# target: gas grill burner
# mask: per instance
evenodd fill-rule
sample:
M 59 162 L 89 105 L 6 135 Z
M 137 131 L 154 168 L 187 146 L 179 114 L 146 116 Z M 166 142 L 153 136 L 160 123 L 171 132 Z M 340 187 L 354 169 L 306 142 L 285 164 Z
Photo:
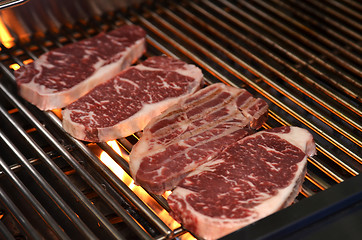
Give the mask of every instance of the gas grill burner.
M 147 31 L 147 51 L 144 57 L 163 54 L 179 58 L 202 68 L 207 84 L 221 82 L 243 88 L 267 101 L 270 107 L 269 118 L 264 128 L 292 125 L 308 129 L 315 138 L 318 154 L 308 160 L 307 175 L 300 194 L 291 206 L 227 236 L 223 239 L 322 239 L 328 237 L 357 239 L 362 233 L 360 226 L 362 222 L 362 158 L 362 80 L 362 5 L 360 1 L 347 0 L 337 1 L 288 0 L 254 1 L 149 1 L 133 3 L 107 0 L 59 1 L 32 0 L 23 5 L 0 10 L 0 221 L 0 239 L 192 239 L 196 238 L 168 215 L 167 192 L 162 196 L 150 194 L 135 184 L 129 175 L 128 154 L 143 133 L 136 133 L 128 137 L 104 143 L 81 142 L 69 136 L 62 128 L 60 110 L 42 112 L 18 96 L 13 71 L 37 59 L 41 54 L 69 43 L 78 41 L 129 23 L 137 24 Z

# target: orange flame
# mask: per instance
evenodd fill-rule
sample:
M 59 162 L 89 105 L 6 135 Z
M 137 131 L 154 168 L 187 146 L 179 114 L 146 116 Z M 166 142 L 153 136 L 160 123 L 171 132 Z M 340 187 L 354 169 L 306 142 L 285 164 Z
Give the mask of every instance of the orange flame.
M 171 230 L 175 230 L 175 229 L 180 227 L 181 225 L 173 219 L 165 209 L 157 203 L 155 199 L 154 199 L 141 187 L 136 185 L 133 180 L 105 151 L 102 151 L 100 155 L 100 160 L 120 179 L 141 199 L 154 211 L 157 215 Z M 115 152 L 117 152 L 120 156 L 128 161 L 128 155 L 126 155 L 122 152 L 120 147 L 116 141 L 108 141 L 107 144 L 112 147 Z M 187 233 L 179 237 L 180 239 L 187 240 L 195 239 L 191 234 Z M 166 199 L 171 193 L 171 191 L 166 191 L 163 195 Z
M 20 68 L 20 65 L 16 63 L 12 64 L 8 67 L 16 71 L 17 70 Z
M 20 67 L 20 65 L 16 63 L 12 64 L 8 67 L 14 70 L 15 71 L 19 69 Z M 25 65 L 31 63 L 29 62 L 33 62 L 33 59 L 26 59 L 28 60 L 24 60 L 23 62 Z M 0 33 L 1 35 L 1 31 Z
M 173 230 L 180 227 L 180 224 L 173 219 L 166 210 L 157 203 L 142 187 L 135 185 L 133 180 L 112 158 L 104 151 L 102 151 L 99 157 L 102 162 L 120 179 L 146 203 L 158 216 L 161 220 Z M 9 48 L 13 47 L 15 44 L 15 40 L 10 33 L 2 20 L 0 18 L 0 41 L 4 47 Z M 128 160 L 128 156 L 123 154 L 119 146 L 116 141 L 110 141 L 106 143 L 113 148 L 122 158 Z M 179 237 L 179 239 L 188 240 L 195 239 L 191 234 L 187 233 Z M 9 65 L 9 69 L 18 70 L 20 67 L 20 65 L 16 63 Z M 62 116 L 61 113 L 61 109 L 54 109 L 53 111 L 61 120 Z M 25 65 L 33 62 L 33 59 L 29 59 L 22 61 Z M 166 199 L 171 193 L 171 191 L 166 191 L 163 195 Z M 0 215 L 1 220 L 2 215 Z M 0 47 L 0 51 L 2 50 Z
M 62 119 L 62 114 L 61 113 L 62 109 L 58 108 L 60 109 L 55 109 L 51 110 L 61 121 Z
M 0 41 L 6 48 L 10 48 L 15 45 L 14 40 L 10 33 L 1 19 L 0 20 Z M 1 51 L 1 47 L 0 49 Z
M 100 156 L 101 161 L 120 179 L 128 185 L 129 185 L 133 184 L 133 180 L 117 163 L 104 151 L 103 151 Z M 110 141 L 106 143 L 110 146 L 123 158 L 122 153 L 120 148 L 116 141 Z

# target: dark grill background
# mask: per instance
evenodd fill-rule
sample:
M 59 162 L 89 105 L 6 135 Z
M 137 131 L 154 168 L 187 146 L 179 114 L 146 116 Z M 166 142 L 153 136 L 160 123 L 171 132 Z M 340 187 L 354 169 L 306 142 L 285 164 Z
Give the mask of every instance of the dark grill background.
M 186 231 L 180 227 L 170 228 L 147 205 L 168 209 L 164 197 L 155 196 L 151 203 L 145 203 L 98 159 L 103 149 L 128 173 L 127 154 L 138 139 L 140 134 L 117 140 L 125 160 L 106 144 L 82 143 L 70 137 L 62 130 L 59 118 L 52 112 L 42 112 L 17 95 L 13 70 L 52 49 L 83 39 L 128 23 L 138 24 L 147 31 L 147 52 L 144 57 L 164 54 L 176 57 L 201 67 L 208 84 L 221 81 L 234 86 L 245 88 L 257 97 L 265 99 L 270 104 L 270 113 L 265 128 L 292 125 L 308 129 L 313 135 L 317 145 L 318 155 L 309 159 L 307 178 L 293 208 L 306 207 L 305 213 L 318 211 L 309 206 L 324 195 L 342 188 L 339 183 L 351 179 L 352 187 L 362 169 L 361 99 L 362 87 L 362 5 L 357 1 L 346 0 L 338 1 L 185 1 L 146 2 L 129 5 L 122 1 L 71 1 L 53 2 L 33 0 L 22 6 L 0 11 L 1 29 L 7 31 L 1 32 L 0 73 L 0 167 L 0 232 L 4 238 L 32 239 L 83 238 L 165 239 L 183 235 Z M 358 187 L 343 195 L 347 200 L 351 194 L 358 194 L 352 202 L 359 201 L 362 189 Z M 255 225 L 261 229 L 269 222 L 267 218 Z M 287 209 L 274 215 L 284 216 L 292 211 Z M 323 203 L 319 200 L 319 209 L 333 203 Z M 336 201 L 344 199 L 337 194 Z

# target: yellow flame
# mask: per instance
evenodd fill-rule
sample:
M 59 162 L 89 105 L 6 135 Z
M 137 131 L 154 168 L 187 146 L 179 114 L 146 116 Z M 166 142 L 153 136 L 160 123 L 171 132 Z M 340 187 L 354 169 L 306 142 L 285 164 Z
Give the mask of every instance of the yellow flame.
M 129 184 L 133 181 L 123 169 L 110 157 L 107 153 L 103 151 L 100 156 L 101 161 L 120 179 L 128 185 Z
M 168 197 L 172 192 L 173 191 L 166 191 L 163 195 L 166 200 Z
M 155 199 L 148 194 L 142 187 L 136 185 L 133 180 L 105 151 L 101 151 L 100 158 L 103 163 L 120 179 L 142 200 L 150 207 L 163 222 L 173 230 L 182 226 L 172 218 L 166 210 L 157 203 Z M 114 151 L 124 158 L 128 157 L 122 152 L 120 147 L 116 141 L 108 141 L 107 144 L 114 149 Z M 196 239 L 192 235 L 187 233 L 180 236 L 180 239 L 187 240 Z M 171 193 L 171 191 L 166 191 L 163 195 L 166 199 Z
M 8 67 L 14 70 L 15 71 L 19 69 L 20 67 L 20 65 L 16 63 L 12 64 Z M 26 59 L 28 60 L 24 60 L 23 62 L 25 65 L 30 63 L 33 62 L 33 59 Z M 1 35 L 1 31 L 0 33 Z
M 108 141 L 107 144 L 115 151 L 121 156 L 122 156 L 121 150 L 119 146 L 116 141 L 117 140 L 112 140 L 114 141 Z
M 1 19 L 0 20 L 0 41 L 6 48 L 10 48 L 15 45 L 14 40 L 14 39 L 11 35 Z
M 8 67 L 14 70 L 15 71 L 19 69 L 20 67 L 21 66 L 15 63 L 13 64 L 12 64 Z

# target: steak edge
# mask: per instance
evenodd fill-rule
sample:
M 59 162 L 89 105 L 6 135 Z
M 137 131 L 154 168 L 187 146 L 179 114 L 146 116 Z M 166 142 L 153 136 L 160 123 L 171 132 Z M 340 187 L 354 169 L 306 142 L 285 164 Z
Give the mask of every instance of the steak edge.
M 307 157 L 314 155 L 316 151 L 313 137 L 307 130 L 295 127 L 283 127 L 274 129 L 262 131 L 244 138 L 225 149 L 214 159 L 198 167 L 179 183 L 167 200 L 171 210 L 170 214 L 177 221 L 181 223 L 184 227 L 198 236 L 207 239 L 217 239 L 271 214 L 291 204 L 301 188 L 306 172 Z
M 141 64 L 128 68 L 115 77 L 95 88 L 86 95 L 68 106 L 62 111 L 63 117 L 63 128 L 74 137 L 81 140 L 98 142 L 112 140 L 119 138 L 128 136 L 143 129 L 152 118 L 160 114 L 163 110 L 176 103 L 186 96 L 195 92 L 203 85 L 203 75 L 200 69 L 194 65 L 186 63 L 180 60 L 162 56 L 158 56 L 149 58 Z
M 141 138 L 133 148 L 130 154 L 130 168 L 131 174 L 136 183 L 153 193 L 160 194 L 167 190 L 173 189 L 182 178 L 199 165 L 211 159 L 219 153 L 223 148 L 252 133 L 250 127 L 259 128 L 267 118 L 268 106 L 266 102 L 261 99 L 257 99 L 244 89 L 236 88 L 220 83 L 216 83 L 205 88 L 184 99 L 153 119 L 144 130 Z
M 14 72 L 16 79 L 19 93 L 22 97 L 42 110 L 49 110 L 59 108 L 63 108 L 88 92 L 97 85 L 106 81 L 114 76 L 137 60 L 145 51 L 145 32 L 141 27 L 134 25 L 126 25 L 106 33 L 101 33 L 94 37 L 70 44 L 60 48 L 47 52 L 31 63 L 21 67 L 20 69 Z

